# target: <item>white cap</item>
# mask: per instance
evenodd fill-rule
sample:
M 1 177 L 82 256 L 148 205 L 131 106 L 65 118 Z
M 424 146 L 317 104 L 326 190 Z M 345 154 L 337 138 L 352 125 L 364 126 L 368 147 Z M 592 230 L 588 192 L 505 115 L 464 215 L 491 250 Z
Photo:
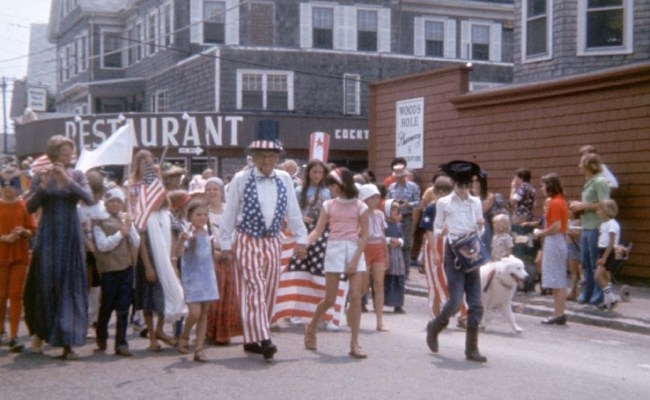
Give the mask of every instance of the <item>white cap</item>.
M 125 194 L 123 190 L 118 187 L 114 187 L 109 189 L 105 192 L 104 199 L 105 203 L 106 202 L 110 200 L 117 199 L 121 200 L 123 204 L 125 201 Z
M 376 185 L 374 184 L 365 184 L 360 187 L 359 192 L 358 198 L 364 201 L 369 198 L 375 195 L 380 195 L 380 193 Z

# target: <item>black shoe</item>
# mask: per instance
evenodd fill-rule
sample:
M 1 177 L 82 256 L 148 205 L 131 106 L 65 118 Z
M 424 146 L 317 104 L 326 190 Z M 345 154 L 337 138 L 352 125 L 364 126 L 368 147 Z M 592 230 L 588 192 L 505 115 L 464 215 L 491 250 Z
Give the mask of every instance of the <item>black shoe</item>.
M 24 345 L 23 344 L 19 342 L 14 338 L 15 339 L 10 339 L 8 343 L 8 346 L 11 352 L 16 353 L 22 353 L 24 349 Z
M 394 309 L 394 313 L 397 314 L 404 314 L 407 312 L 401 307 L 395 307 Z
M 105 339 L 100 339 L 98 336 L 96 339 L 96 344 L 99 351 L 105 351 L 107 347 L 107 340 Z
M 274 354 L 278 352 L 277 346 L 272 343 L 271 340 L 264 340 L 261 345 L 262 349 L 263 358 L 266 360 L 269 360 L 273 358 Z
M 364 313 L 368 313 L 369 311 L 366 305 L 364 304 L 362 304 L 361 308 L 361 312 Z
M 565 325 L 567 321 L 566 317 L 564 314 L 558 317 L 550 317 L 541 321 L 542 324 L 549 325 L 554 325 L 552 324 L 561 325 Z
M 141 338 L 148 338 L 148 330 L 149 329 L 145 328 L 141 330 L 139 334 Z
M 263 354 L 262 348 L 259 343 L 255 342 L 256 343 L 252 343 L 244 344 L 243 347 L 244 351 L 248 353 L 257 354 Z
M 118 346 L 115 350 L 115 354 L 119 356 L 126 357 L 130 357 L 133 355 L 132 354 L 129 350 L 128 346 Z

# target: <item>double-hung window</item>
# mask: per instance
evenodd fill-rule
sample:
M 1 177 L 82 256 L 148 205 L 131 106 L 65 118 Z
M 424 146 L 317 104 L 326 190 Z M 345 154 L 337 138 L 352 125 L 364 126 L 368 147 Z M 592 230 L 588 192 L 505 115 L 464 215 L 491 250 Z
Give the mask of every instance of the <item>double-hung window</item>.
M 239 70 L 237 73 L 237 108 L 247 110 L 293 110 L 293 72 L 278 71 Z
M 222 1 L 203 1 L 203 43 L 225 43 L 225 24 L 226 2 Z
M 334 48 L 333 47 L 334 17 L 334 12 L 333 8 L 319 7 L 312 7 L 312 14 L 313 38 L 313 48 L 330 49 Z
M 616 54 L 631 53 L 633 49 L 633 0 L 579 0 L 578 9 L 578 55 L 597 54 Z
M 357 49 L 360 51 L 377 51 L 377 47 L 378 15 L 376 10 L 365 10 L 361 9 L 357 11 Z

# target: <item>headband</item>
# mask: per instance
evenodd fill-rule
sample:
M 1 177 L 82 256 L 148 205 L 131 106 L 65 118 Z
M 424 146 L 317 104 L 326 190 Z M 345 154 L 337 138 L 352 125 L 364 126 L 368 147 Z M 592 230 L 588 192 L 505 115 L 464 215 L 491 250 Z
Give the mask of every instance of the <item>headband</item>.
M 342 187 L 344 186 L 340 171 L 339 167 L 335 169 L 334 169 L 328 174 Z

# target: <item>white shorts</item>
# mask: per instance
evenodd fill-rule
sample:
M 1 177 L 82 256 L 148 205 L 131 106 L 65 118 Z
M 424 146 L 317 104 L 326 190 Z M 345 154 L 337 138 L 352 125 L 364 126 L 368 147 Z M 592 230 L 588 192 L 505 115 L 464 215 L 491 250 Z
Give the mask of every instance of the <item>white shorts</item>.
M 327 245 L 324 263 L 324 271 L 327 273 L 346 273 L 346 266 L 353 256 L 358 247 L 358 243 L 346 240 L 330 240 L 327 241 Z M 357 268 L 356 272 L 362 272 L 366 271 L 366 265 L 364 256 L 362 251 Z

